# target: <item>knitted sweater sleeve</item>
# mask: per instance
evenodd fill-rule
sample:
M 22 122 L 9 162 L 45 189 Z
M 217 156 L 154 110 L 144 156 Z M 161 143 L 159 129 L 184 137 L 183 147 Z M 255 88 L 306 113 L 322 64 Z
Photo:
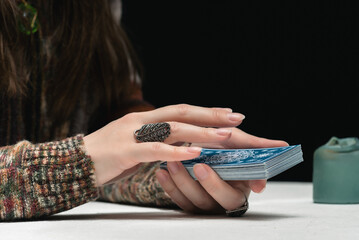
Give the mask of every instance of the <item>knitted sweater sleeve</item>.
M 38 144 L 33 144 L 27 141 L 22 141 L 14 145 L 0 148 L 0 220 L 32 219 L 50 215 L 56 213 L 67 210 L 95 199 L 98 197 L 98 189 L 96 189 L 93 163 L 90 158 L 85 154 L 83 144 L 83 135 L 78 135 L 64 140 Z

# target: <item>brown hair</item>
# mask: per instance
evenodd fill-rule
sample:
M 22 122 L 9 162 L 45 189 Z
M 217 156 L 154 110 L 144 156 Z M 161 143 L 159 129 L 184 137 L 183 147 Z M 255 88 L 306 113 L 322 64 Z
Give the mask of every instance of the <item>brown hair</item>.
M 22 1 L 10 0 L 0 0 L 0 88 L 5 89 L 8 96 L 25 95 L 32 78 L 44 77 L 44 73 L 50 73 L 50 77 L 46 79 L 48 98 L 48 103 L 51 107 L 50 117 L 60 123 L 66 121 L 73 111 L 83 88 L 85 80 L 89 79 L 94 95 L 102 104 L 109 106 L 114 102 L 118 102 L 127 97 L 131 90 L 131 83 L 133 79 L 140 71 L 140 65 L 125 33 L 118 23 L 113 18 L 108 1 L 100 0 L 83 1 L 79 0 L 32 0 L 30 4 L 37 9 L 40 26 L 39 31 L 31 35 L 27 35 L 19 31 L 18 25 L 21 20 L 21 12 L 18 5 Z M 42 44 L 44 40 L 48 41 L 51 49 L 44 48 Z

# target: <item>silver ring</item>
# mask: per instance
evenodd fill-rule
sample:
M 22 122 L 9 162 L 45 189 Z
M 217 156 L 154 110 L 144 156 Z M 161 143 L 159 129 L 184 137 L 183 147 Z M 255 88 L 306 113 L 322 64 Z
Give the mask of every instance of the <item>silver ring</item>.
M 134 131 L 134 135 L 137 141 L 142 142 L 164 142 L 164 141 L 170 134 L 170 124 L 165 122 L 161 122 L 159 123 L 152 123 L 143 125 L 141 128 Z
M 243 205 L 235 209 L 231 210 L 226 210 L 226 215 L 230 217 L 239 217 L 243 215 L 247 211 L 249 206 L 248 201 L 246 195 L 245 197 L 245 201 Z

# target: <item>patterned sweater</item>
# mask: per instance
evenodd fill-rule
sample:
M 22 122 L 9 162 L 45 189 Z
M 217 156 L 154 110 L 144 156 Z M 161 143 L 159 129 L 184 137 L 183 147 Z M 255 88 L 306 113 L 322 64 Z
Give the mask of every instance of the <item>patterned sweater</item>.
M 31 219 L 46 216 L 67 210 L 98 198 L 106 201 L 157 206 L 170 206 L 174 205 L 161 188 L 154 176 L 154 172 L 158 168 L 158 164 L 144 164 L 136 174 L 109 185 L 97 189 L 95 185 L 95 179 L 93 162 L 84 150 L 83 135 L 78 135 L 61 141 L 33 144 L 27 141 L 22 141 L 14 145 L 0 148 L 0 220 Z
M 86 155 L 82 148 L 82 136 L 80 135 L 75 137 L 66 139 L 62 141 L 39 144 L 32 144 L 26 140 L 12 146 L 0 148 L 0 218 L 5 220 L 18 219 L 23 219 L 43 216 L 66 210 L 95 199 L 98 197 L 98 192 L 95 186 L 94 171 L 93 164 L 89 156 Z

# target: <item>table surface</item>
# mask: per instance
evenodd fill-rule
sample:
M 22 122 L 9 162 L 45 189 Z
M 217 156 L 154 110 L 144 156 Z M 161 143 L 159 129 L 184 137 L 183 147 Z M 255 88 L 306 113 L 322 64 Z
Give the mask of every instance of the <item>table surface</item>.
M 315 204 L 312 200 L 312 183 L 282 182 L 269 182 L 265 191 L 260 194 L 252 194 L 250 198 L 250 208 L 244 218 L 228 218 L 224 216 L 206 216 L 186 214 L 180 211 L 141 207 L 99 202 L 92 202 L 62 213 L 50 217 L 46 220 L 8 223 L 0 223 L 1 240 L 12 239 L 62 239 L 88 239 L 171 239 L 217 239 L 300 239 L 359 239 L 359 204 L 338 205 L 328 204 Z

